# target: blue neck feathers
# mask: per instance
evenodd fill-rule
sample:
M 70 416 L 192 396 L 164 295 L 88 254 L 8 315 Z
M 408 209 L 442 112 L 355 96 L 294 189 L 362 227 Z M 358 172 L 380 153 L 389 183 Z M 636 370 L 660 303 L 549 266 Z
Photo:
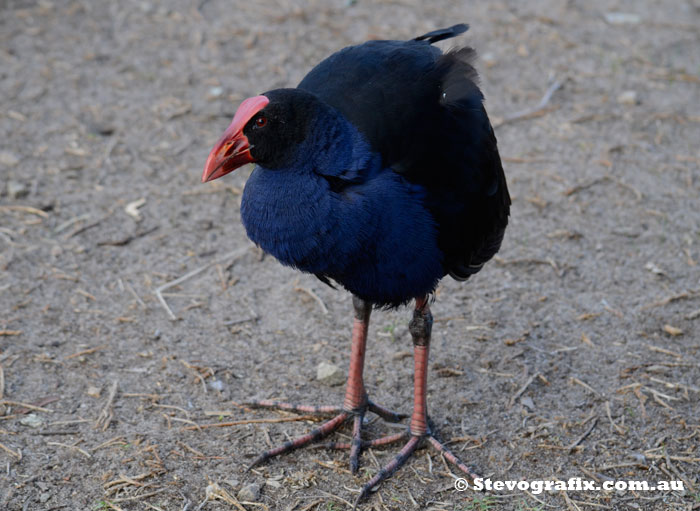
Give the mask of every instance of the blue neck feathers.
M 332 278 L 363 299 L 384 304 L 406 301 L 406 296 L 417 296 L 433 288 L 443 275 L 442 253 L 437 249 L 435 224 L 423 205 L 424 190 L 409 183 L 392 170 L 382 168 L 380 155 L 373 152 L 364 137 L 347 121 L 330 109 L 318 117 L 305 140 L 299 145 L 293 165 L 272 170 L 257 166 L 248 180 L 242 197 L 241 210 L 242 220 L 249 238 L 284 264 L 312 273 Z

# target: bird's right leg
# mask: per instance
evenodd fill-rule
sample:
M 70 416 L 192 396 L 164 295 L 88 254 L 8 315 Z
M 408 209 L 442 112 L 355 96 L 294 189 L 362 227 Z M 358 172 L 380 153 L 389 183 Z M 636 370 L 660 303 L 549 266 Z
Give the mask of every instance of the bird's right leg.
M 407 416 L 396 413 L 375 403 L 368 398 L 363 379 L 363 374 L 368 327 L 372 308 L 371 304 L 353 296 L 354 318 L 350 364 L 343 407 L 296 405 L 288 403 L 264 400 L 245 403 L 246 405 L 259 408 L 270 408 L 303 413 L 336 414 L 333 418 L 307 434 L 287 442 L 276 448 L 264 452 L 254 460 L 251 467 L 263 462 L 272 457 L 303 447 L 324 437 L 336 430 L 349 418 L 353 417 L 352 441 L 348 443 L 332 443 L 324 446 L 330 448 L 350 448 L 350 468 L 353 473 L 357 472 L 359 465 L 359 455 L 363 448 L 383 445 L 406 438 L 406 434 L 393 435 L 369 441 L 363 441 L 361 435 L 363 420 L 367 410 L 372 412 L 389 422 L 397 422 Z
M 448 450 L 446 446 L 436 439 L 430 426 L 430 422 L 427 412 L 427 391 L 428 359 L 433 319 L 430 310 L 428 297 L 417 297 L 413 318 L 409 325 L 409 330 L 411 334 L 414 346 L 414 405 L 408 431 L 404 438 L 408 439 L 405 445 L 393 459 L 383 467 L 363 486 L 355 504 L 368 495 L 370 491 L 404 465 L 412 455 L 421 445 L 426 440 L 452 463 L 472 479 L 479 476 Z

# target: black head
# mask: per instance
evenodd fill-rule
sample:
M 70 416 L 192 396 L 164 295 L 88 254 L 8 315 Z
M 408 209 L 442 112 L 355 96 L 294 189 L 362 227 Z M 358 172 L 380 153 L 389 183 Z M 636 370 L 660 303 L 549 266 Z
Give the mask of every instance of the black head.
M 243 128 L 243 134 L 249 139 L 251 155 L 262 166 L 269 169 L 274 169 L 290 166 L 297 157 L 300 144 L 306 140 L 313 123 L 318 118 L 321 102 L 317 97 L 307 92 L 297 89 L 276 89 L 262 94 L 270 100 L 268 104 L 254 116 Z
M 297 89 L 276 89 L 243 101 L 228 128 L 212 150 L 206 164 L 202 180 L 209 181 L 224 175 L 247 163 L 256 162 L 267 169 L 275 169 L 292 166 L 298 157 L 300 145 L 305 141 L 321 114 L 328 109 L 317 97 L 310 93 Z

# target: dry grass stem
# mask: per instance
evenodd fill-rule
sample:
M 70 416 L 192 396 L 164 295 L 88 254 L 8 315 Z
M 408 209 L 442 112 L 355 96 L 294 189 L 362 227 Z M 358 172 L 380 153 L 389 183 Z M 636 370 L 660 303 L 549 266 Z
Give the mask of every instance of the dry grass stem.
M 47 442 L 47 445 L 56 446 L 62 447 L 77 451 L 78 452 L 83 455 L 89 459 L 93 457 L 88 452 L 83 449 L 76 446 L 57 442 Z
M 30 206 L 18 205 L 0 205 L 0 212 L 15 211 L 31 214 L 39 216 L 43 218 L 47 218 L 50 216 L 44 211 Z
M 171 320 L 176 320 L 178 319 L 172 311 L 165 300 L 162 293 L 169 288 L 176 286 L 201 273 L 209 268 L 218 264 L 222 264 L 236 258 L 240 257 L 246 253 L 254 245 L 248 244 L 248 245 L 230 252 L 225 255 L 190 272 L 157 288 L 154 292 L 159 302 L 167 312 Z
M 122 445 L 126 444 L 125 438 L 122 436 L 117 436 L 98 445 L 90 449 L 91 453 L 96 451 L 113 445 L 118 443 Z
M 534 106 L 506 116 L 499 122 L 495 121 L 492 127 L 497 128 L 508 123 L 540 116 L 551 110 L 546 108 L 555 92 L 563 85 L 563 81 L 555 80 L 547 89 L 538 104 Z
M 108 347 L 108 345 L 101 345 L 96 347 L 83 350 L 72 354 L 65 357 L 65 360 L 67 360 L 81 356 L 94 353 L 99 350 L 104 349 Z
M 206 500 L 221 500 L 233 506 L 240 511 L 249 511 L 244 507 L 243 507 L 236 497 L 230 494 L 229 492 L 222 488 L 216 483 L 210 483 L 206 489 Z
M 113 498 L 111 502 L 125 502 L 139 500 L 143 500 L 152 497 L 161 493 L 165 491 L 165 487 L 151 492 L 127 497 Z
M 8 405 L 15 406 L 28 409 L 29 410 L 44 412 L 49 413 L 53 413 L 53 410 L 39 406 L 29 404 L 21 402 L 4 399 L 0 401 L 0 405 Z
M 118 388 L 118 382 L 114 381 L 111 386 L 109 392 L 107 399 L 95 422 L 95 427 L 104 431 L 106 431 L 110 424 L 113 418 L 113 404 Z
M 203 429 L 223 427 L 228 427 L 249 424 L 276 423 L 304 421 L 316 421 L 320 420 L 320 417 L 315 415 L 305 415 L 301 416 L 296 416 L 279 418 L 259 419 L 252 419 L 217 423 L 201 424 L 195 426 L 185 427 L 186 430 Z
M 302 292 L 306 294 L 315 300 L 318 304 L 323 314 L 328 314 L 329 312 L 326 306 L 319 296 L 310 289 L 305 287 L 299 286 L 294 286 L 294 290 L 298 292 Z
M 539 375 L 539 372 L 531 376 L 511 397 L 507 405 L 507 408 L 511 408 L 514 404 L 517 399 L 523 394 L 532 383 Z
M 21 461 L 22 459 L 22 455 L 20 450 L 15 451 L 11 449 L 2 443 L 0 443 L 0 449 L 4 450 L 6 452 L 17 459 L 17 461 Z
M 652 345 L 647 345 L 648 349 L 654 352 L 662 353 L 676 358 L 683 358 L 683 355 L 665 348 Z
M 599 397 L 602 397 L 602 394 L 594 389 L 589 385 L 578 378 L 576 377 L 571 377 L 570 380 L 571 382 L 580 386 L 584 388 L 590 392 L 591 393 Z
M 598 422 L 598 417 L 596 416 L 593 421 L 589 428 L 572 443 L 568 448 L 570 455 L 574 450 L 582 441 L 588 437 L 596 426 Z

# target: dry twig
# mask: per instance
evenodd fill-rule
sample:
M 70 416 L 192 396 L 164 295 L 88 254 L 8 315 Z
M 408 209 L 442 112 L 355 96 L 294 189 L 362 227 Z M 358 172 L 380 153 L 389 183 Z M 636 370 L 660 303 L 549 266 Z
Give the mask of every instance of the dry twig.
M 570 381 L 576 384 L 581 386 L 590 392 L 599 397 L 602 397 L 602 394 L 594 389 L 589 385 L 583 381 L 578 378 L 574 377 L 571 377 Z
M 66 448 L 77 451 L 89 459 L 92 457 L 88 452 L 83 449 L 76 446 L 57 442 L 47 442 L 47 445 L 57 446 Z
M 553 95 L 563 84 L 563 81 L 555 80 L 548 88 L 539 103 L 533 107 L 527 108 L 518 112 L 509 115 L 505 117 L 499 122 L 494 122 L 494 129 L 508 123 L 514 122 L 520 120 L 536 117 L 544 114 L 548 111 L 547 106 Z
M 664 306 L 679 300 L 688 299 L 692 298 L 698 295 L 700 292 L 700 290 L 690 290 L 669 296 L 665 298 L 644 306 L 639 310 L 644 311 L 654 308 Z
M 605 404 L 607 416 L 611 424 L 615 429 L 619 433 L 623 435 L 625 434 L 625 430 L 620 426 L 615 423 L 612 418 L 611 411 L 610 402 L 608 401 L 607 400 Z
M 159 302 L 163 307 L 172 321 L 178 319 L 168 305 L 163 296 L 163 291 L 180 284 L 185 281 L 201 273 L 207 269 L 215 265 L 220 264 L 239 257 L 245 254 L 253 245 L 248 244 L 248 245 L 230 252 L 219 258 L 201 267 L 191 271 L 184 275 L 157 288 L 154 293 Z
M 598 417 L 596 416 L 593 421 L 590 427 L 567 448 L 570 455 L 578 445 L 586 438 L 587 438 L 596 426 L 598 421 Z
M 17 459 L 17 461 L 21 461 L 22 457 L 21 451 L 18 449 L 16 452 L 5 445 L 1 443 L 0 444 L 0 449 L 4 450 L 5 451 L 9 454 Z
M 652 345 L 648 345 L 648 350 L 656 352 L 661 353 L 678 358 L 683 358 L 683 355 L 667 349 L 665 348 L 660 347 Z
M 226 422 L 202 424 L 184 427 L 185 430 L 197 430 L 210 428 L 227 427 L 249 424 L 268 423 L 294 422 L 297 421 L 315 421 L 319 420 L 319 416 L 311 415 L 305 415 L 301 416 L 296 416 L 279 418 L 261 419 L 252 419 Z
M 206 497 L 205 501 L 218 500 L 222 500 L 227 503 L 233 506 L 240 511 L 247 511 L 245 507 L 243 507 L 236 497 L 230 494 L 229 492 L 222 488 L 216 483 L 210 483 L 206 489 Z
M 44 211 L 30 206 L 18 205 L 0 205 L 0 212 L 11 211 L 17 211 L 32 214 L 39 216 L 43 218 L 48 218 L 49 215 Z
M 65 360 L 66 360 L 78 357 L 83 355 L 90 354 L 107 347 L 106 343 L 105 345 L 101 345 L 96 347 L 83 350 L 67 356 L 66 355 Z
M 515 402 L 527 389 L 530 385 L 539 375 L 539 373 L 536 373 L 530 377 L 511 397 L 508 403 L 507 408 L 511 408 Z
M 310 289 L 305 287 L 299 286 L 294 286 L 294 290 L 298 292 L 302 292 L 308 295 L 316 301 L 322 310 L 323 314 L 328 314 L 328 310 L 326 306 L 320 297 Z
M 30 410 L 52 413 L 53 410 L 39 406 L 37 406 L 21 402 L 8 400 L 3 399 L 0 403 L 0 405 L 9 405 L 21 407 Z

